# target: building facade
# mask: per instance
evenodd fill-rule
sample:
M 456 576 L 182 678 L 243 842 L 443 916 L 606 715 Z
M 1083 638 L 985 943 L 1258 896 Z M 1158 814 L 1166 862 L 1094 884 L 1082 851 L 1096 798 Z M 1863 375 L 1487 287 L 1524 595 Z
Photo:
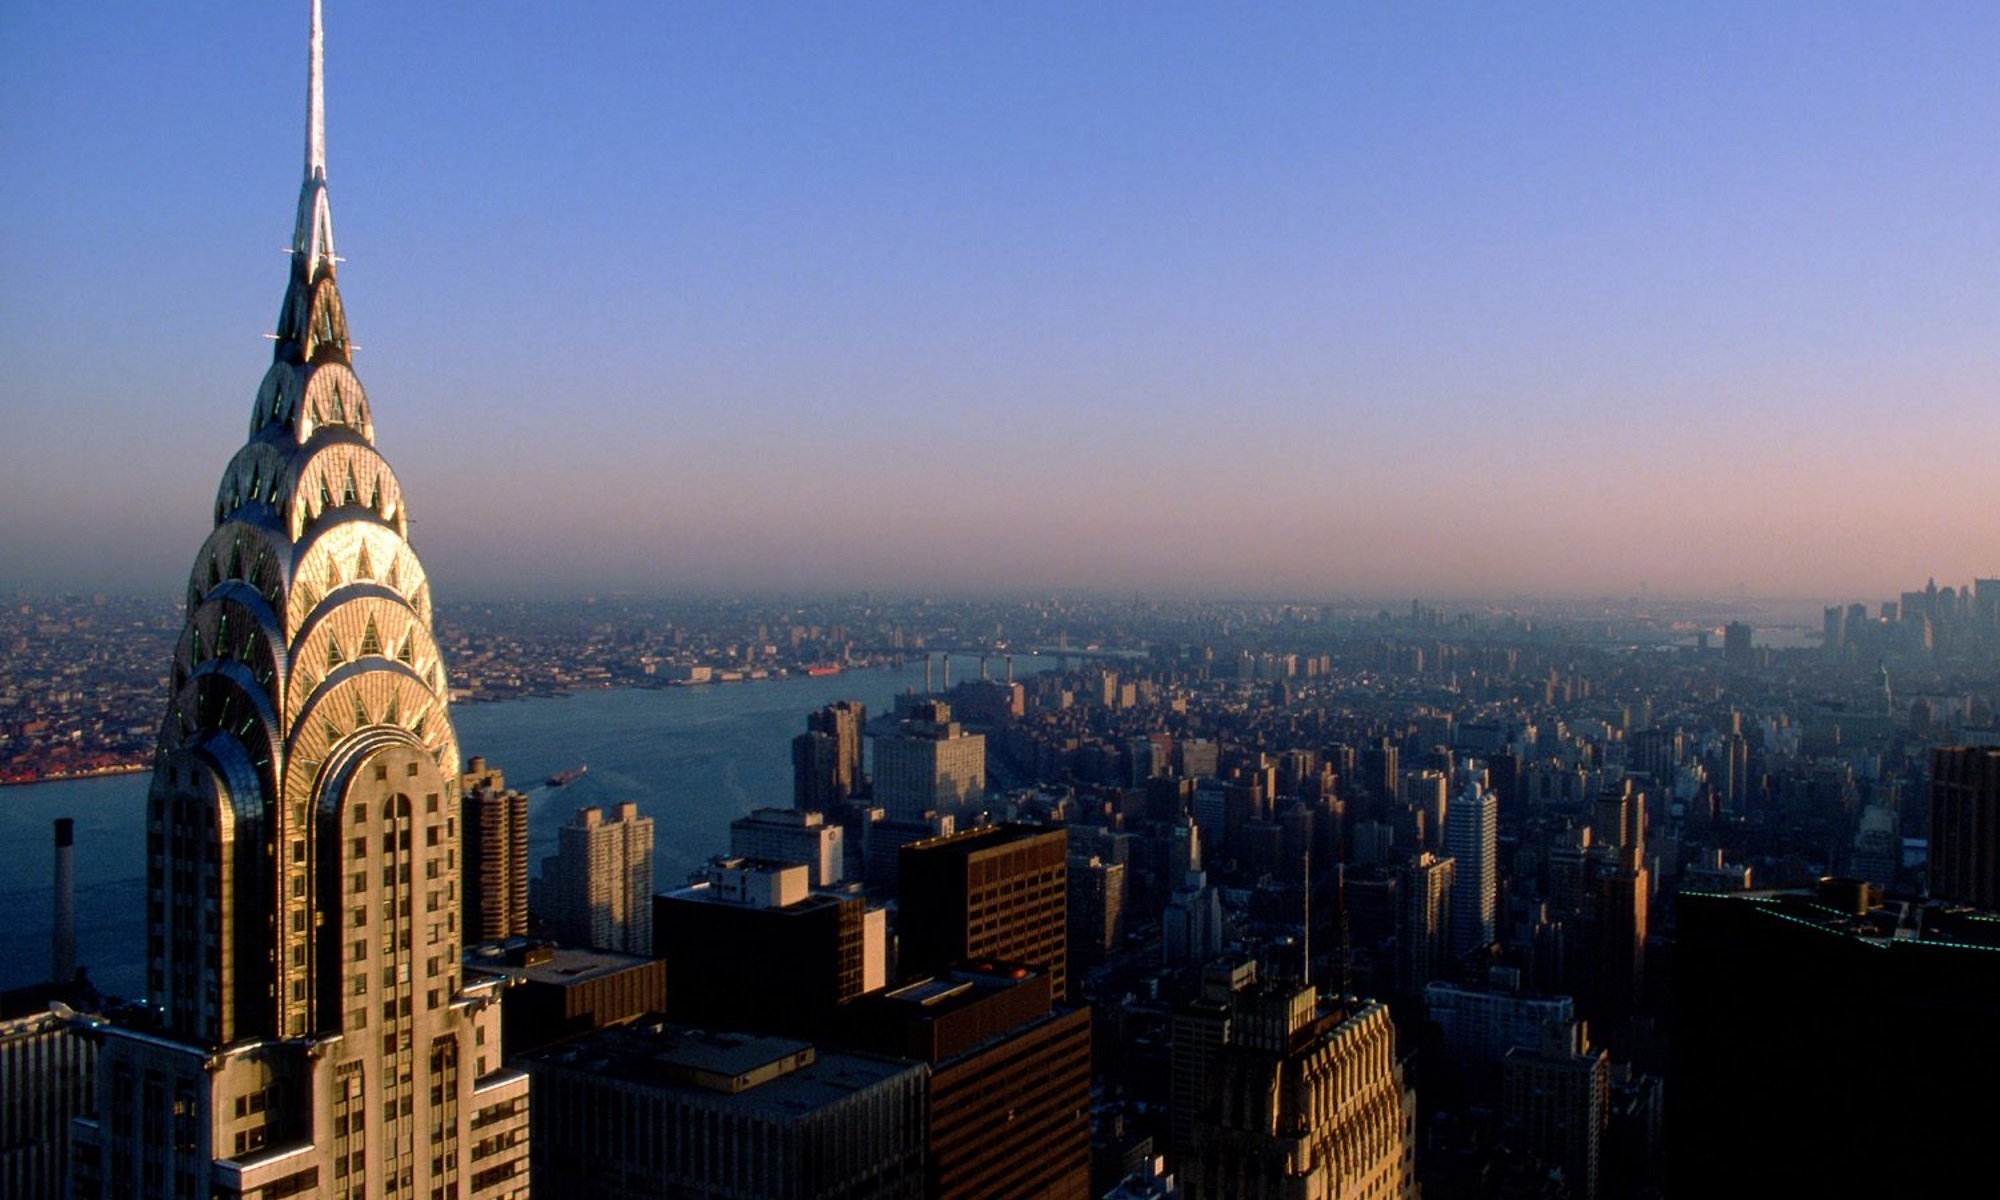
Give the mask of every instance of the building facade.
M 107 1028 L 98 1063 L 98 1116 L 77 1123 L 73 1194 L 81 1198 L 205 1200 L 250 1195 L 393 1198 L 526 1196 L 526 1077 L 501 1068 L 499 1012 L 491 989 L 461 979 L 459 761 L 424 571 L 406 539 L 408 513 L 395 476 L 375 448 L 371 406 L 350 366 L 348 326 L 338 291 L 325 167 L 319 3 L 312 3 L 306 161 L 273 362 L 253 402 L 249 438 L 226 469 L 213 506 L 214 529 L 196 555 L 147 804 L 147 993 L 156 1024 Z
M 1067 996 L 1067 838 L 1063 829 L 1005 825 L 978 828 L 905 846 L 900 853 L 899 901 L 900 974 L 937 973 L 974 959 L 994 959 L 1030 965 L 1047 973 L 1055 1001 Z
M 970 733 L 952 719 L 949 708 L 943 701 L 930 701 L 914 719 L 903 721 L 894 733 L 877 737 L 874 742 L 873 799 L 892 821 L 916 821 L 932 814 L 962 818 L 978 808 L 985 795 L 985 735 Z
M 1932 750 L 1930 802 L 1929 889 L 1935 898 L 1985 909 L 2000 909 L 2000 749 L 1980 746 L 1938 747 Z
M 730 1200 L 741 1197 L 867 1197 L 873 1200 L 918 1200 L 925 1196 L 926 1068 L 922 1063 L 824 1050 L 809 1042 L 702 1031 L 655 1023 L 600 1032 L 526 1056 L 536 1093 L 534 1176 L 538 1194 L 617 1200 Z
M 851 700 L 832 703 L 808 715 L 808 730 L 792 742 L 794 761 L 795 809 L 819 812 L 837 811 L 847 803 L 866 794 L 867 786 L 862 757 L 866 719 L 866 705 Z
M 469 944 L 526 936 L 528 929 L 528 798 L 524 793 L 507 788 L 502 772 L 488 767 L 483 758 L 474 757 L 460 778 L 465 942 Z
M 1451 931 L 1450 946 L 1455 961 L 1488 947 L 1495 940 L 1498 878 L 1497 799 L 1484 785 L 1483 773 L 1468 769 L 1459 792 L 1448 802 L 1445 819 L 1445 850 L 1456 861 L 1450 908 Z
M 1414 1197 L 1415 1094 L 1404 1085 L 1388 1008 L 1371 1000 L 1316 1001 L 1310 989 L 1259 984 L 1235 996 L 1227 1042 L 1215 1051 L 1192 1147 L 1181 1176 L 1188 1200 L 1276 1200 Z
M 28 1200 L 55 1200 L 63 1195 L 70 1154 L 70 1130 L 73 1119 L 90 1111 L 99 1042 L 87 1030 L 101 1022 L 52 1006 L 44 1011 L 0 1020 L 0 1195 Z
M 546 863 L 543 876 L 550 895 L 549 912 L 557 937 L 566 944 L 638 955 L 652 954 L 653 819 L 639 816 L 636 803 L 625 802 L 608 819 L 601 808 L 585 807 L 558 831 L 558 854 Z
M 846 878 L 846 842 L 844 826 L 827 822 L 823 813 L 811 810 L 762 808 L 730 822 L 731 857 L 804 864 L 809 869 L 811 886 L 820 888 L 836 886 Z

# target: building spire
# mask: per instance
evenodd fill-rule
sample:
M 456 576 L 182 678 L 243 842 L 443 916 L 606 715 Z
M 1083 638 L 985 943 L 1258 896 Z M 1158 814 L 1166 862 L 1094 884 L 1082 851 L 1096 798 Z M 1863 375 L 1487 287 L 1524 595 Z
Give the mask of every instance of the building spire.
M 327 200 L 323 81 L 323 37 L 321 0 L 311 0 L 307 130 L 304 174 L 292 250 L 308 281 L 317 273 L 323 263 L 329 273 L 335 260 L 329 204 Z

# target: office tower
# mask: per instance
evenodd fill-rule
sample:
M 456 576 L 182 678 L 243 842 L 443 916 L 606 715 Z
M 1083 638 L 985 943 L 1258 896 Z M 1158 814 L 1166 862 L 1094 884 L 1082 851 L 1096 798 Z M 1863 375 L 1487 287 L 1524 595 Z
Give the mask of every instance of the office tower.
M 1929 892 L 1938 899 L 1984 909 L 2000 910 L 2000 749 L 1980 746 L 1938 747 L 1932 751 L 1930 802 Z
M 1721 749 L 1722 776 L 1720 790 L 1721 809 L 1724 814 L 1733 815 L 1741 814 L 1745 809 L 1749 793 L 1749 741 L 1739 730 L 1729 734 L 1724 740 Z
M 636 803 L 626 802 L 607 820 L 601 807 L 584 807 L 558 831 L 558 854 L 545 861 L 543 876 L 550 898 L 550 918 L 558 939 L 570 945 L 642 955 L 652 954 L 653 820 L 639 816 Z
M 1171 1025 L 1169 1147 L 1179 1156 L 1193 1151 L 1196 1131 L 1210 1087 L 1210 1069 L 1223 1047 L 1229 1043 L 1235 999 L 1258 981 L 1257 961 L 1249 958 L 1216 959 L 1202 963 L 1197 994 L 1174 1012 Z
M 1188 1200 L 1230 1200 L 1309 1196 L 1414 1197 L 1415 1097 L 1404 1083 L 1387 1006 L 1351 997 L 1319 1002 L 1310 989 L 1260 983 L 1235 995 L 1228 1041 L 1214 1055 L 1191 1150 L 1183 1163 L 1182 1180 Z
M 1726 664 L 1733 668 L 1747 668 L 1755 665 L 1755 652 L 1752 640 L 1754 632 L 1753 626 L 1740 622 L 1729 622 L 1724 629 L 1723 657 Z
M 915 716 L 901 722 L 895 732 L 876 736 L 874 746 L 873 802 L 884 810 L 889 821 L 915 822 L 933 814 L 963 819 L 980 808 L 986 788 L 984 735 L 968 733 L 952 719 L 949 707 L 942 700 L 921 703 Z
M 1979 943 L 1991 921 L 1979 915 L 1954 925 L 1952 914 L 1907 904 L 1879 905 L 1857 881 L 1831 879 L 1811 891 L 1702 894 L 1681 891 L 1675 902 L 1667 1169 L 1672 1196 L 1944 1196 L 1966 1191 L 1968 1170 L 1982 1171 L 1992 1139 L 1991 1093 L 2000 1010 L 2000 949 Z M 1885 1144 L 1880 1135 L 1883 1116 L 1909 1121 L 1917 1142 Z
M 1613 861 L 1592 863 L 1584 925 L 1592 948 L 1586 965 L 1589 973 L 1580 991 L 1591 1019 L 1616 1034 L 1615 1023 L 1635 1012 L 1643 997 L 1650 894 L 1650 874 L 1632 848 L 1618 850 Z
M 834 737 L 824 732 L 809 729 L 793 738 L 791 743 L 794 777 L 794 806 L 796 810 L 824 813 L 835 808 L 837 804 L 838 745 Z
M 1442 1061 L 1473 1075 L 1497 1070 L 1510 1050 L 1540 1045 L 1543 1026 L 1552 1023 L 1567 1026 L 1576 1024 L 1575 1004 L 1571 996 L 1527 994 L 1495 986 L 1435 982 L 1424 988 L 1424 1008 L 1430 1022 L 1437 1027 Z
M 484 758 L 473 757 L 460 779 L 464 937 L 468 944 L 525 936 L 528 931 L 528 798 L 523 792 L 507 789 L 502 771 L 488 768 Z
M 1567 1195 L 1575 1200 L 1595 1200 L 1600 1195 L 1605 1135 L 1610 1117 L 1610 1065 L 1607 1051 L 1590 1047 L 1584 1025 L 1552 1022 L 1545 1024 L 1536 1046 L 1511 1048 L 1504 1057 L 1501 1115 L 1502 1138 L 1509 1147 L 1537 1156 L 1546 1167 L 1561 1171 Z
M 102 1019 L 77 1017 L 58 1002 L 26 1015 L 0 1011 L 0 1195 L 21 1200 L 57 1200 L 65 1194 L 64 1181 L 68 1177 L 72 1121 L 91 1109 L 99 1041 L 88 1030 Z
M 1451 952 L 1456 961 L 1491 946 L 1496 934 L 1497 865 L 1497 800 L 1484 786 L 1483 773 L 1468 767 L 1459 792 L 1448 802 L 1445 825 L 1445 849 L 1456 862 L 1451 918 Z
M 1379 802 L 1394 802 L 1400 799 L 1400 788 L 1399 749 L 1392 739 L 1382 738 L 1363 749 L 1360 758 L 1361 788 Z
M 407 508 L 395 476 L 375 448 L 371 406 L 351 368 L 326 191 L 319 3 L 312 3 L 305 170 L 272 364 L 254 398 L 248 441 L 227 466 L 214 505 L 215 526 L 194 560 L 147 805 L 147 987 L 155 1028 L 107 1029 L 99 1061 L 98 1118 L 76 1124 L 74 1196 L 107 1200 L 268 1196 L 477 1198 L 526 1195 L 527 1078 L 501 1068 L 499 1013 L 490 987 L 460 980 L 458 751 L 431 622 L 431 588 L 406 538 Z
M 992 959 L 1026 964 L 1047 972 L 1055 1001 L 1066 998 L 1066 836 L 1064 830 L 1001 824 L 904 845 L 900 853 L 899 907 L 900 975 L 939 973 L 967 961 Z
M 810 870 L 810 884 L 814 887 L 832 887 L 846 878 L 845 827 L 827 822 L 823 813 L 808 810 L 763 808 L 730 822 L 731 857 L 805 864 Z
M 1434 980 L 1448 978 L 1455 962 L 1451 953 L 1451 903 L 1456 871 L 1456 860 L 1424 852 L 1404 867 L 1397 926 L 1396 992 L 1401 996 L 1415 993 Z
M 1090 855 L 1071 858 L 1068 868 L 1068 952 L 1082 970 L 1098 965 L 1123 948 L 1127 874 L 1125 865 Z
M 1172 755 L 1176 774 L 1185 779 L 1200 779 L 1214 776 L 1218 768 L 1220 748 L 1215 741 L 1208 739 L 1176 739 L 1173 745 Z
M 863 770 L 862 748 L 867 711 L 861 702 L 849 700 L 832 703 L 808 715 L 806 732 L 793 740 L 795 809 L 822 812 L 836 810 L 851 800 L 866 794 L 866 782 Z
M 1442 770 L 1428 769 L 1405 773 L 1401 783 L 1401 802 L 1396 809 L 1397 838 L 1407 849 L 1436 851 L 1443 846 L 1443 822 L 1448 803 L 1450 777 Z
M 533 1178 L 536 1195 L 613 1200 L 659 1200 L 664 1197 L 879 1197 L 885 1200 L 921 1200 L 925 1192 L 925 1065 L 877 1055 L 835 1052 L 793 1039 L 701 1031 L 656 1022 L 602 1031 L 531 1053 L 521 1061 L 534 1084 Z
M 888 952 L 886 913 L 857 896 L 810 891 L 808 868 L 795 864 L 729 859 L 712 863 L 704 880 L 660 894 L 653 899 L 655 944 L 671 979 L 666 1012 L 671 1019 L 693 1025 L 812 1037 L 826 1030 L 838 1006 L 886 985 Z
M 659 959 L 517 939 L 505 944 L 486 943 L 470 951 L 466 970 L 507 980 L 501 999 L 503 1032 L 509 1057 L 586 1032 L 632 1021 L 649 1013 L 664 1012 L 666 1005 L 666 966 Z
M 1086 1200 L 1089 1196 L 1091 1041 L 1090 1010 L 1053 1004 L 1050 977 L 1042 971 L 1003 963 L 957 969 L 860 1000 L 848 1008 L 852 1033 L 868 1050 L 922 1061 L 929 1066 L 926 1196 L 939 1200 L 985 1200 L 990 1197 L 1036 1197 L 1045 1200 Z

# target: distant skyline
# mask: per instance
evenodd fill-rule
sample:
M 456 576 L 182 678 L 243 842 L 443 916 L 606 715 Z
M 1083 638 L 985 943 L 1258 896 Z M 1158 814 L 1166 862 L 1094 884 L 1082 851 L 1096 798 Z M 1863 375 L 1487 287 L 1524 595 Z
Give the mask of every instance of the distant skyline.
M 329 175 L 343 291 L 381 447 L 410 496 L 413 541 L 443 597 L 617 589 L 1147 592 L 1364 597 L 1655 593 L 1869 600 L 2000 572 L 2000 173 L 1992 5 L 1492 5 L 898 4 L 326 3 Z M 303 148 L 304 4 L 97 5 L 0 7 L 0 233 L 0 586 L 179 591 L 269 356 Z

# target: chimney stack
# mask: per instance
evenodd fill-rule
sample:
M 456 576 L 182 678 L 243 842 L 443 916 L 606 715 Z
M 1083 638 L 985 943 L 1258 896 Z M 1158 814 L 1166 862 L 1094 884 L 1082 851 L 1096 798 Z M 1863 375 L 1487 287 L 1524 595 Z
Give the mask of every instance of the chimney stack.
M 60 987 L 74 981 L 76 973 L 75 904 L 73 869 L 74 820 L 66 817 L 54 820 L 54 921 L 52 935 L 51 981 Z

